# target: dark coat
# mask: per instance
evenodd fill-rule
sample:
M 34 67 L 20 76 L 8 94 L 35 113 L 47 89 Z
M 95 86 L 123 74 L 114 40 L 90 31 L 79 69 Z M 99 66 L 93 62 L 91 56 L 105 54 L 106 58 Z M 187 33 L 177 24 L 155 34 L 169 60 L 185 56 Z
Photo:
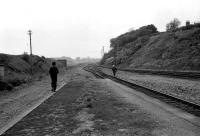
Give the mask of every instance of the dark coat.
M 57 75 L 59 72 L 57 68 L 58 67 L 53 66 L 55 67 L 51 67 L 49 71 L 49 73 L 51 77 L 52 80 L 57 80 Z
M 117 68 L 116 67 L 112 67 L 112 71 L 115 72 L 117 71 Z

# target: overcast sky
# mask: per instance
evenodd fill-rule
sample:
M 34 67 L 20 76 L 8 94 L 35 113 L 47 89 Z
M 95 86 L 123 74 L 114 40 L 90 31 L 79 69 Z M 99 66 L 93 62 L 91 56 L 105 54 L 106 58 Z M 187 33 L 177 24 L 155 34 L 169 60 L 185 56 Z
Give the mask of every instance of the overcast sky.
M 32 37 L 33 41 L 33 53 L 39 55 L 43 55 L 47 57 L 52 57 L 67 56 L 75 58 L 76 57 L 101 57 L 101 50 L 103 45 L 107 50 L 109 46 L 109 40 L 127 31 L 131 28 L 136 29 L 144 25 L 153 24 L 157 27 L 159 31 L 164 31 L 166 23 L 176 17 L 184 24 L 186 20 L 190 20 L 192 22 L 196 22 L 200 21 L 200 0 L 0 0 L 0 53 L 17 54 L 21 54 L 24 52 L 29 52 L 29 44 L 27 30 L 31 29 L 33 33 Z

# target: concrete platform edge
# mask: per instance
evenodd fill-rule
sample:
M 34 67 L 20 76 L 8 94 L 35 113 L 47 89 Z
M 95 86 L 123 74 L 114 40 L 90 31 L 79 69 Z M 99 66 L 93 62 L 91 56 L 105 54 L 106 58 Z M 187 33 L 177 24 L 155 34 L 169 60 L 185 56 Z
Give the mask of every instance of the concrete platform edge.
M 50 98 L 54 93 L 52 93 L 48 95 L 39 101 L 29 109 L 24 112 L 21 114 L 17 116 L 16 117 L 16 118 L 11 121 L 6 125 L 2 128 L 0 130 L 0 135 L 4 134 L 7 130 L 13 126 L 18 122 L 32 111 L 35 109 L 46 100 Z M 60 90 L 62 87 L 66 85 L 66 83 L 62 84 L 56 91 L 56 92 Z

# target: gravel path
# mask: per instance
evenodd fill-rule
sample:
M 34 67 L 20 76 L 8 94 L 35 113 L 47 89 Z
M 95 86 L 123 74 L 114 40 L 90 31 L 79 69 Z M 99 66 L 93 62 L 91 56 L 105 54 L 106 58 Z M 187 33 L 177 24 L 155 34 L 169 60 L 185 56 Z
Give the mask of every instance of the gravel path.
M 0 130 L 6 129 L 5 128 L 5 127 L 15 120 L 17 116 L 20 116 L 30 109 L 34 107 L 37 103 L 50 96 L 54 94 L 51 91 L 50 80 L 49 76 L 47 76 L 42 79 L 28 84 L 25 84 L 19 87 L 14 89 L 13 91 L 7 92 L 1 92 L 0 97 Z M 69 76 L 70 70 L 66 71 L 68 72 L 62 71 L 58 76 L 58 88 L 64 84 L 69 80 Z
M 80 67 L 67 73 L 71 73 L 67 78 L 67 84 L 64 86 L 57 92 L 16 124 L 2 135 L 7 136 L 63 136 L 67 135 L 72 136 L 199 136 L 200 133 L 199 128 L 186 120 L 198 120 L 192 116 L 186 114 L 175 109 L 170 110 L 171 108 L 143 94 L 120 84 L 114 82 L 108 79 L 100 79 L 85 71 Z M 184 120 L 182 116 L 186 116 Z
M 117 77 L 124 79 L 137 84 L 140 85 L 144 86 L 148 88 L 153 89 L 157 91 L 164 92 L 184 99 L 195 103 L 200 104 L 200 82 L 197 80 L 181 79 L 177 78 L 160 76 L 152 75 L 143 75 L 136 73 L 127 72 L 121 71 L 117 71 Z M 111 75 L 112 73 L 111 69 L 101 68 L 103 72 L 104 72 Z

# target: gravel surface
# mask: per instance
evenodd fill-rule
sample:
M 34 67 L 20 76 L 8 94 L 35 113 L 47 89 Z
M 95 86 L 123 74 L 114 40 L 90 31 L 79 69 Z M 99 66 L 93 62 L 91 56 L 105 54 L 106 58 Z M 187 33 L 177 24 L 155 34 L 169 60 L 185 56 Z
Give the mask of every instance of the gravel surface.
M 31 112 L 2 135 L 9 136 L 63 136 L 67 135 L 72 136 L 199 136 L 200 133 L 198 128 L 191 123 L 167 111 L 165 106 L 159 106 L 155 103 L 153 103 L 151 98 L 120 84 L 119 84 L 107 79 L 100 79 L 85 71 L 80 68 L 76 68 L 75 70 L 68 71 L 66 75 L 67 84 L 61 88 L 61 89 Z M 185 114 L 178 112 L 183 116 Z
M 183 99 L 199 104 L 200 104 L 200 84 L 199 80 L 180 79 L 178 78 L 168 77 L 152 75 L 143 75 L 136 73 L 127 72 L 121 71 L 117 71 L 117 77 L 124 79 L 137 84 L 140 85 L 141 85 L 154 90 L 170 94 Z M 112 75 L 112 71 L 110 69 L 102 68 L 101 68 L 104 73 Z
M 0 95 L 0 130 L 11 122 L 18 116 L 22 114 L 33 107 L 40 101 L 44 99 L 48 96 L 53 94 L 51 91 L 50 77 L 48 76 L 47 76 L 42 79 L 37 80 L 31 83 L 20 86 L 9 92 L 1 92 Z M 58 76 L 58 88 L 67 82 L 69 79 L 68 80 L 70 70 L 66 71 L 68 72 L 63 71 L 62 70 Z
M 91 74 L 79 68 L 74 72 L 70 73 L 69 82 L 57 92 L 25 117 L 21 120 L 14 126 L 4 133 L 3 135 L 16 136 L 39 136 L 37 135 L 46 136 L 63 136 L 67 135 L 72 136 L 136 136 L 156 136 L 155 131 L 160 129 L 159 123 L 151 118 L 151 115 L 142 110 L 136 105 L 121 101 L 120 96 L 115 95 L 109 87 L 105 83 L 108 81 L 96 78 Z

